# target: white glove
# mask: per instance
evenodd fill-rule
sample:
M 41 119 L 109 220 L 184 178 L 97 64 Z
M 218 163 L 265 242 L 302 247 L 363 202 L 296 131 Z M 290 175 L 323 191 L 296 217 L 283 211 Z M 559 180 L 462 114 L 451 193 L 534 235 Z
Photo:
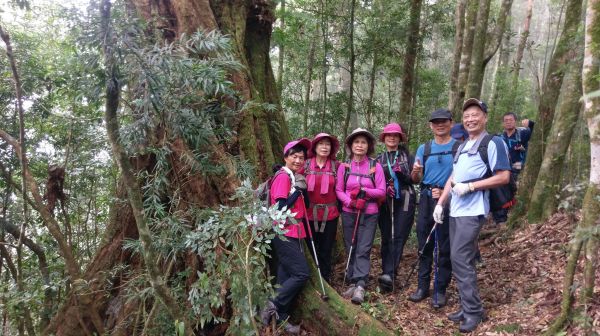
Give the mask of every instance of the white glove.
M 472 184 L 468 183 L 456 183 L 453 188 L 452 190 L 459 196 L 462 196 L 471 192 L 472 191 L 470 185 Z
M 435 207 L 433 214 L 433 218 L 436 223 L 443 223 L 444 211 L 442 205 L 438 204 Z

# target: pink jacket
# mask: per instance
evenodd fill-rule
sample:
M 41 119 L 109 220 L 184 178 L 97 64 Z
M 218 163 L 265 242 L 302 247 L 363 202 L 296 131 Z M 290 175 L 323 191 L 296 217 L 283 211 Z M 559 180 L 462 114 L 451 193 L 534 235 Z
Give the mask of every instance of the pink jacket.
M 375 169 L 375 186 L 368 175 L 370 170 L 369 158 L 365 157 L 362 161 L 356 162 L 352 160 L 350 163 L 350 168 L 349 172 L 363 174 L 366 176 L 349 175 L 344 189 L 344 176 L 346 167 L 343 163 L 338 169 L 336 188 L 336 194 L 338 198 L 343 205 L 342 211 L 356 213 L 356 209 L 349 207 L 351 202 L 350 191 L 355 189 L 362 188 L 366 194 L 365 198 L 368 202 L 364 212 L 366 214 L 373 214 L 378 213 L 378 201 L 385 199 L 385 179 L 383 170 L 380 164 L 376 162 Z

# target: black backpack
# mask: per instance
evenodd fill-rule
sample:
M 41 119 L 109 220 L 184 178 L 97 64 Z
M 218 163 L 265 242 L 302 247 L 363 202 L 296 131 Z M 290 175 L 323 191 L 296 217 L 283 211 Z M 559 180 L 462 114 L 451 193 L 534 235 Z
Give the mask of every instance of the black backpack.
M 433 153 L 431 153 L 432 146 L 433 140 L 426 142 L 424 145 L 423 162 L 421 163 L 423 167 L 423 177 L 425 173 L 426 162 L 429 156 L 438 156 L 451 154 L 453 158 L 455 157 L 458 149 L 462 143 L 461 141 L 455 141 L 453 145 L 451 150 Z
M 512 173 L 510 175 L 509 183 L 501 186 L 489 189 L 489 193 L 490 211 L 496 211 L 504 209 L 509 209 L 517 203 L 515 196 L 517 188 L 516 187 L 516 181 Z M 465 183 L 472 182 L 485 179 L 493 176 L 493 172 L 491 169 L 487 152 L 489 143 L 495 136 L 491 134 L 487 134 L 480 143 L 478 148 L 478 152 L 483 162 L 485 163 L 487 170 L 483 177 L 463 182 Z M 460 151 L 464 146 L 461 145 L 457 155 L 460 155 Z

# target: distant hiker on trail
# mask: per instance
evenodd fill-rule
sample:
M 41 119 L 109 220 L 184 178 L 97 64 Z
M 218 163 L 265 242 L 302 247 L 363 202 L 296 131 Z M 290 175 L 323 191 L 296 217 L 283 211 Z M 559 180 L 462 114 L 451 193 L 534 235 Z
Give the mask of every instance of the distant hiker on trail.
M 379 209 L 379 227 L 381 234 L 381 245 L 382 273 L 378 279 L 380 288 L 384 291 L 393 291 L 394 283 L 398 266 L 402 257 L 405 244 L 410 234 L 414 219 L 416 197 L 411 176 L 414 158 L 410 155 L 406 146 L 407 138 L 401 126 L 396 123 L 386 124 L 378 139 L 385 144 L 386 151 L 378 155 L 377 160 L 382 166 L 387 183 L 386 190 L 386 200 Z
M 501 135 L 508 148 L 509 155 L 511 163 L 511 173 L 516 181 L 520 173 L 524 166 L 528 147 L 528 143 L 531 137 L 535 123 L 531 120 L 525 119 L 521 120 L 524 127 L 516 127 L 517 123 L 517 119 L 516 114 L 512 112 L 504 113 L 503 120 L 503 124 L 504 130 Z M 496 225 L 501 225 L 505 224 L 508 218 L 508 209 L 502 209 L 493 212 L 493 217 Z
M 469 139 L 460 146 L 454 159 L 453 173 L 446 183 L 443 193 L 438 201 L 433 214 L 434 220 L 439 223 L 443 222 L 445 204 L 451 191 L 449 230 L 450 238 L 451 256 L 453 275 L 457 283 L 460 297 L 460 310 L 447 316 L 453 322 L 460 322 L 459 331 L 468 332 L 475 330 L 485 317 L 477 283 L 477 274 L 475 265 L 476 243 L 481 228 L 490 209 L 489 193 L 488 189 L 508 184 L 510 177 L 510 166 L 507 149 L 501 138 L 496 136 L 490 137 L 486 131 L 487 119 L 487 106 L 476 98 L 470 98 L 463 103 L 463 124 L 469 135 Z M 488 177 L 488 168 L 484 160 L 481 156 L 480 145 L 487 155 L 488 162 L 493 175 Z
M 305 163 L 304 173 L 306 177 L 310 206 L 308 209 L 308 218 L 314 234 L 317 255 L 321 268 L 321 273 L 324 279 L 329 283 L 331 277 L 332 251 L 335 244 L 339 211 L 337 205 L 337 198 L 335 190 L 336 177 L 339 164 L 335 159 L 339 148 L 339 141 L 335 137 L 325 133 L 319 133 L 313 138 L 308 155 L 309 159 Z
M 441 195 L 445 185 L 452 172 L 453 158 L 461 142 L 456 140 L 450 136 L 450 132 L 452 124 L 452 113 L 446 109 L 438 109 L 430 114 L 429 125 L 434 135 L 433 139 L 419 146 L 416 153 L 415 166 L 423 166 L 422 173 L 422 182 L 420 173 L 416 176 L 416 180 L 421 182 L 421 188 L 418 213 L 416 226 L 419 251 L 423 251 L 419 261 L 418 289 L 408 297 L 410 301 L 419 302 L 429 296 L 431 279 L 432 263 L 434 267 L 433 292 L 431 304 L 435 308 L 440 308 L 446 305 L 446 289 L 450 283 L 452 270 L 450 256 L 449 225 L 448 204 L 444 210 L 443 223 L 436 226 L 429 244 L 425 245 L 428 237 L 434 226 L 433 211 Z
M 342 295 L 351 299 L 354 304 L 361 304 L 364 300 L 365 291 L 370 269 L 370 254 L 378 219 L 378 203 L 385 198 L 385 179 L 381 165 L 376 160 L 371 158 L 375 149 L 375 137 L 368 131 L 358 127 L 345 139 L 346 151 L 349 156 L 349 161 L 339 166 L 337 175 L 336 194 L 342 205 L 342 221 L 345 247 L 349 257 L 346 262 L 345 277 L 350 282 L 350 287 Z
M 528 144 L 532 134 L 535 123 L 532 121 L 527 119 L 523 119 L 522 122 L 523 127 L 516 127 L 517 121 L 516 114 L 512 112 L 504 113 L 503 120 L 503 125 L 504 129 L 501 136 L 508 148 L 510 158 L 512 167 L 511 168 L 512 173 L 518 176 L 524 166 L 528 147 Z
M 309 140 L 304 138 L 287 143 L 284 149 L 284 158 L 285 164 L 274 176 L 270 189 L 270 204 L 277 204 L 279 209 L 286 207 L 296 214 L 294 218 L 299 222 L 295 224 L 289 221 L 284 224 L 285 240 L 277 236 L 273 240 L 274 249 L 278 259 L 277 283 L 280 287 L 276 289 L 276 296 L 267 302 L 261 314 L 263 324 L 269 324 L 274 316 L 278 324 L 285 323 L 283 327 L 286 332 L 296 334 L 300 332 L 300 327 L 285 321 L 289 318 L 288 312 L 293 300 L 303 287 L 310 275 L 310 271 L 302 249 L 303 239 L 307 236 L 303 223 L 305 205 L 301 204 L 303 199 L 307 200 L 306 192 L 307 188 L 305 177 L 298 173 L 302 170 L 308 150 L 311 144 Z

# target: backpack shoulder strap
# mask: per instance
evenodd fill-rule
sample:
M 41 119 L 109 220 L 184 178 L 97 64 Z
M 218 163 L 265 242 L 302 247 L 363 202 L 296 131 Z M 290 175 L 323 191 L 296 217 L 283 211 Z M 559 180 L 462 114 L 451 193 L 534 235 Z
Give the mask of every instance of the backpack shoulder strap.
M 429 140 L 431 141 L 427 141 L 424 145 L 423 161 L 422 163 L 424 167 L 426 160 L 427 162 L 427 158 L 430 156 L 432 147 L 432 141 L 434 140 Z
M 350 167 L 350 161 L 348 160 L 344 161 L 346 162 L 340 163 L 340 164 L 344 166 L 344 177 L 343 182 L 344 180 L 344 186 L 343 190 L 345 191 L 346 189 L 347 181 L 349 177 Z
M 494 138 L 494 134 L 487 134 L 482 140 L 479 145 L 478 150 L 480 156 L 485 165 L 486 165 L 487 171 L 486 175 L 488 176 L 492 176 L 493 174 L 489 163 L 488 152 L 488 148 L 490 141 Z
M 459 147 L 461 146 L 463 142 L 458 140 L 456 140 L 453 145 L 452 148 L 452 154 L 453 158 L 455 156 L 457 152 Z
M 369 176 L 373 184 L 373 187 L 377 186 L 376 185 L 375 180 L 375 176 L 377 160 L 375 159 L 369 158 L 370 168 L 369 172 Z

